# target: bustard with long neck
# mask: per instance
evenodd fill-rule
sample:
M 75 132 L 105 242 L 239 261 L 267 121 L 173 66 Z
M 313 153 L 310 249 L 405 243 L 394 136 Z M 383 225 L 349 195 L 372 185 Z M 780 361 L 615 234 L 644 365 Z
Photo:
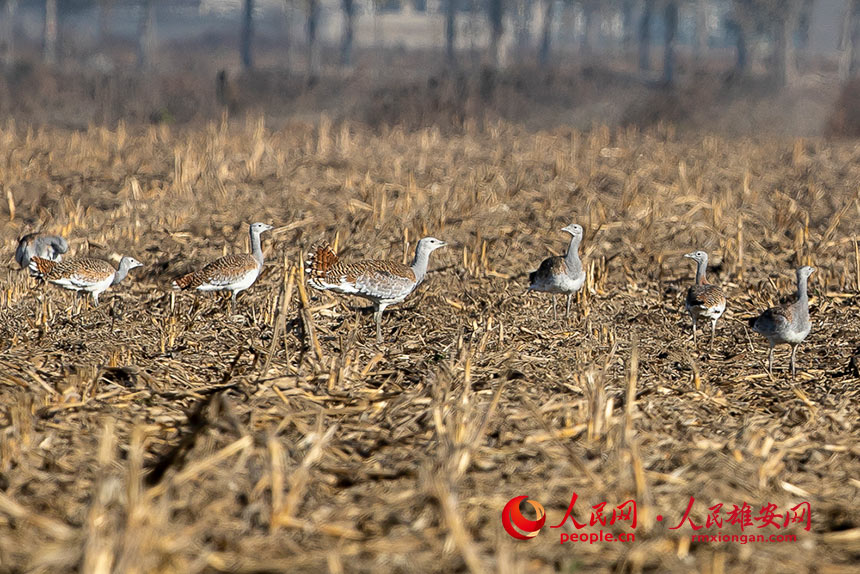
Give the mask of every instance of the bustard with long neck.
M 571 238 L 567 252 L 564 256 L 555 256 L 545 259 L 536 271 L 529 273 L 529 290 L 552 293 L 552 301 L 553 317 L 557 320 L 556 301 L 557 294 L 567 294 L 566 315 L 569 319 L 572 296 L 582 289 L 586 275 L 579 254 L 579 247 L 585 233 L 581 225 L 571 224 L 561 229 L 570 234 Z
M 260 235 L 264 232 L 273 229 L 271 225 L 258 222 L 252 224 L 249 228 L 251 248 L 251 253 L 227 255 L 213 261 L 197 271 L 189 273 L 173 282 L 174 289 L 195 289 L 201 291 L 232 291 L 231 300 L 235 304 L 237 294 L 249 288 L 257 279 L 263 267 L 264 261 Z
M 99 295 L 111 286 L 120 283 L 128 274 L 130 270 L 143 265 L 134 258 L 126 256 L 121 258 L 119 268 L 115 269 L 111 264 L 104 260 L 92 258 L 81 258 L 58 262 L 33 256 L 30 261 L 29 268 L 32 275 L 65 289 L 82 292 L 89 292 L 95 305 L 98 305 Z
M 796 283 L 797 289 L 796 296 L 792 302 L 770 308 L 757 317 L 749 318 L 749 324 L 754 331 L 762 335 L 768 340 L 770 347 L 768 357 L 768 372 L 772 375 L 773 358 L 774 346 L 781 344 L 787 344 L 791 345 L 790 366 L 792 378 L 796 372 L 796 352 L 798 347 L 811 332 L 811 322 L 809 316 L 809 303 L 807 289 L 808 278 L 816 270 L 808 265 L 796 269 Z
M 414 258 L 411 265 L 385 260 L 365 260 L 353 262 L 342 262 L 327 243 L 315 247 L 308 257 L 307 273 L 309 285 L 319 290 L 328 290 L 343 294 L 354 295 L 371 301 L 374 307 L 374 314 L 377 341 L 381 343 L 381 318 L 386 307 L 401 302 L 421 284 L 426 276 L 430 255 L 433 251 L 446 245 L 444 241 L 431 237 L 425 237 L 418 242 Z
M 707 283 L 706 274 L 708 262 L 708 254 L 703 251 L 694 251 L 683 256 L 694 260 L 697 265 L 695 283 L 688 289 L 685 301 L 685 306 L 692 319 L 694 345 L 697 341 L 697 322 L 701 319 L 707 319 L 711 321 L 711 347 L 714 346 L 716 323 L 725 311 L 727 300 L 722 290 L 719 286 Z

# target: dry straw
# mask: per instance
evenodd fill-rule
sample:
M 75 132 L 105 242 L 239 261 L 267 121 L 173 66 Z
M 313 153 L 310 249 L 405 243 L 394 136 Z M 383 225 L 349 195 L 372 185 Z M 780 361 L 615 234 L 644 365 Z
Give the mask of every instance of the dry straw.
M 6 151 L 2 185 L 7 197 L 0 242 L 9 258 L 0 287 L 0 570 L 35 572 L 433 572 L 472 571 L 846 572 L 858 549 L 858 326 L 860 275 L 856 222 L 860 216 L 860 152 L 850 142 L 677 139 L 670 125 L 643 132 L 598 127 L 586 134 L 564 128 L 533 134 L 503 123 L 468 123 L 461 134 L 391 129 L 380 133 L 329 119 L 271 132 L 258 116 L 241 125 L 67 130 L 6 127 L 0 133 Z M 401 259 L 425 233 L 448 241 L 416 295 L 384 317 L 385 344 L 375 345 L 371 318 L 354 302 L 305 289 L 302 256 L 313 243 L 326 238 L 346 257 Z M 127 252 L 147 265 L 133 280 L 114 289 L 98 309 L 79 304 L 68 294 L 38 286 L 12 267 L 16 237 L 36 227 L 65 234 L 75 252 L 113 260 Z M 509 498 L 525 494 L 546 506 L 549 524 L 559 521 L 573 492 L 578 492 L 577 521 L 588 520 L 592 505 L 637 499 L 641 516 L 635 544 L 561 546 L 548 527 L 529 543 L 516 542 L 501 530 L 500 511 Z M 812 529 L 791 545 L 691 545 L 687 534 L 665 528 L 678 521 L 691 495 L 697 524 L 716 503 L 791 506 L 808 499 L 813 509 Z M 800 351 L 798 380 L 763 375 L 767 344 L 749 333 L 743 320 L 791 289 L 796 264 L 817 266 L 811 286 L 813 331 Z M 283 226 L 264 242 L 268 262 L 258 282 L 231 309 L 217 296 L 170 293 L 169 284 L 191 262 L 245 249 L 236 239 L 252 220 Z M 524 293 L 529 266 L 559 245 L 558 228 L 572 221 L 584 225 L 583 257 L 589 276 L 567 326 L 549 321 L 546 297 Z M 722 285 L 731 301 L 712 353 L 693 347 L 682 300 L 691 272 L 680 255 L 698 247 L 712 253 L 711 280 Z

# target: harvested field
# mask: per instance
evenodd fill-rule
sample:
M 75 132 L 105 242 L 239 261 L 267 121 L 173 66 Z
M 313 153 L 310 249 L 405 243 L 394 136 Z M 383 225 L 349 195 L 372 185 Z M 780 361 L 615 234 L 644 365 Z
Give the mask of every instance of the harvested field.
M 712 572 L 854 572 L 860 555 L 860 373 L 860 227 L 860 147 L 822 140 L 768 141 L 676 136 L 671 129 L 528 132 L 506 124 L 468 125 L 461 135 L 434 130 L 377 132 L 324 119 L 269 132 L 261 120 L 203 128 L 33 129 L 8 124 L 0 133 L 5 156 L 0 175 L 7 206 L 0 208 L 0 240 L 5 264 L 0 283 L 0 572 Z M 407 301 L 385 312 L 381 346 L 362 301 L 306 290 L 301 280 L 301 254 L 320 239 L 335 243 L 342 258 L 382 257 L 408 261 L 417 239 L 429 233 L 450 243 L 433 255 L 427 280 Z M 12 261 L 17 237 L 38 227 L 67 236 L 74 252 L 116 260 L 128 253 L 146 265 L 105 293 L 99 308 L 52 286 L 37 286 Z M 502 508 L 514 496 L 527 495 L 546 506 L 548 526 L 559 523 L 574 491 L 579 497 L 573 517 L 587 524 L 593 505 L 637 500 L 636 542 L 559 545 L 558 531 L 546 527 L 531 541 L 516 541 L 502 529 Z M 691 542 L 689 526 L 674 530 L 693 495 L 692 521 L 704 526 L 710 507 L 776 504 L 779 514 L 808 500 L 812 523 L 751 531 L 798 536 L 792 543 Z M 818 268 L 811 280 L 813 331 L 799 351 L 797 380 L 787 376 L 788 348 L 779 348 L 773 379 L 766 374 L 767 344 L 744 320 L 793 291 L 794 268 L 802 263 Z M 256 220 L 276 225 L 263 239 L 267 263 L 259 281 L 231 307 L 220 297 L 170 291 L 170 281 L 202 262 L 247 248 L 247 225 Z M 573 221 L 585 226 L 582 253 L 590 276 L 568 323 L 552 321 L 549 296 L 525 293 L 528 272 L 568 243 L 560 228 Z M 710 280 L 723 286 L 730 300 L 713 349 L 694 345 L 682 297 L 696 270 L 682 255 L 696 247 L 711 252 Z M 700 532 L 739 535 L 729 523 Z M 620 522 L 606 532 L 630 531 Z

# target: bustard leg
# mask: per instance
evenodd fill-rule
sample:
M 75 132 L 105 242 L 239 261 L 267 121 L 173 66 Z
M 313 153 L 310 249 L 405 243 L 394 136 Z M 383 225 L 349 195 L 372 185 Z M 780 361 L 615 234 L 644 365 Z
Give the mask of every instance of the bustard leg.
M 798 345 L 791 345 L 790 366 L 791 374 L 792 378 L 795 378 L 796 374 L 796 353 Z
M 692 326 L 693 336 L 694 346 L 697 346 L 697 319 L 694 317 L 692 317 Z
M 381 324 L 381 317 L 386 305 L 379 304 L 374 314 L 374 318 L 376 323 L 376 337 L 377 343 L 382 343 Z
M 774 345 L 771 343 L 768 356 L 768 372 L 772 377 L 772 369 L 773 359 Z
M 714 319 L 712 322 L 712 335 L 710 345 L 710 350 L 713 350 L 713 348 L 715 340 L 715 328 L 717 320 L 718 319 Z
M 567 295 L 566 312 L 566 317 L 569 322 L 570 312 L 571 302 L 572 298 L 572 294 L 568 293 Z
M 552 296 L 552 303 L 553 315 L 554 321 L 557 321 L 556 302 L 556 296 L 554 293 Z

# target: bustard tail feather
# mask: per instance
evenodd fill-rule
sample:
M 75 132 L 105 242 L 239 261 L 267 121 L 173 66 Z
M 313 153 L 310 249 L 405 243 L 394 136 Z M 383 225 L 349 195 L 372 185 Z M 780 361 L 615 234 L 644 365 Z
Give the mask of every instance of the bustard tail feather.
M 186 274 L 182 277 L 178 278 L 177 280 L 173 281 L 172 285 L 174 289 L 185 289 L 189 287 L 192 283 L 194 279 L 195 273 L 194 272 Z
M 49 274 L 56 264 L 56 262 L 36 256 L 30 258 L 29 268 L 30 274 L 35 277 L 43 278 Z
M 324 278 L 328 272 L 338 261 L 338 257 L 331 247 L 328 243 L 322 243 L 313 248 L 307 257 L 307 264 L 305 270 L 311 280 Z

